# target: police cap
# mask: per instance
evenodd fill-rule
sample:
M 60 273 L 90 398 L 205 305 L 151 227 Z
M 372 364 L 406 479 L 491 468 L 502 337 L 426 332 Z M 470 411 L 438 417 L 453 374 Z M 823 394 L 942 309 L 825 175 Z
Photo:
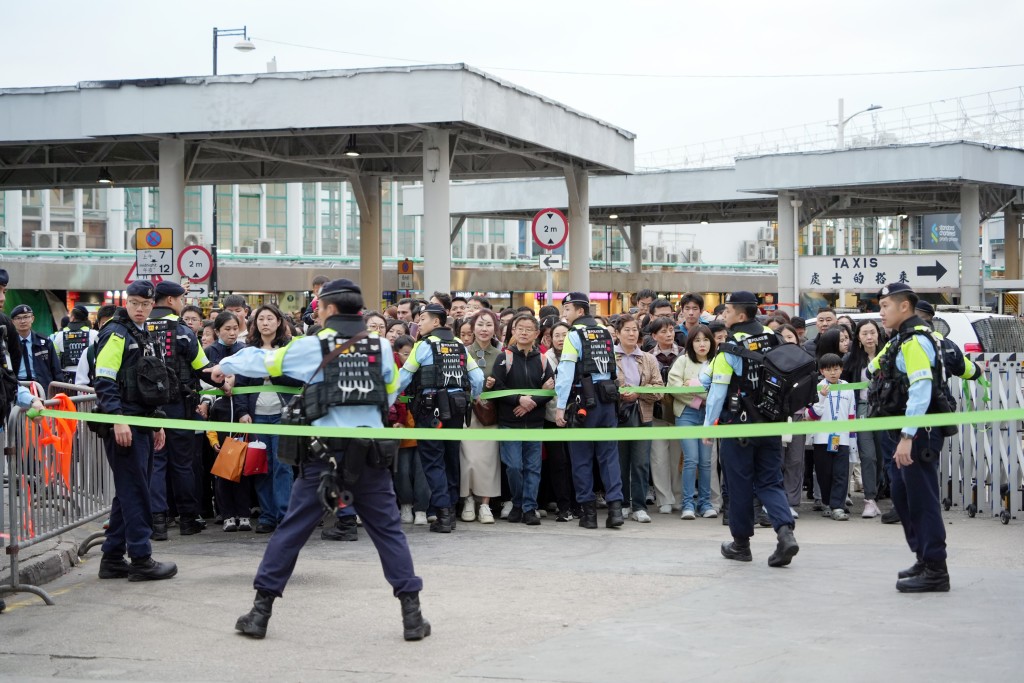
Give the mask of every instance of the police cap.
M 578 292 L 569 292 L 563 300 L 562 304 L 573 304 L 579 306 L 589 306 L 590 302 L 589 297 L 586 293 Z
M 0 286 L 6 287 L 9 282 L 9 275 L 6 269 L 0 268 Z
M 152 282 L 148 280 L 136 280 L 129 285 L 126 290 L 127 296 L 132 296 L 141 297 L 145 299 L 154 299 L 156 290 Z
M 346 292 L 361 294 L 361 290 L 358 285 L 351 280 L 346 278 L 340 278 L 324 284 L 318 295 L 322 298 L 334 294 Z
M 915 295 L 915 293 L 909 284 L 898 282 L 883 287 L 878 294 L 878 299 L 880 300 L 895 294 L 904 293 Z
M 180 285 L 172 281 L 168 281 L 164 280 L 157 284 L 155 288 L 155 293 L 157 298 L 164 297 L 176 297 L 184 295 L 186 290 Z
M 89 315 L 88 311 L 85 307 L 80 305 L 75 305 L 71 311 L 72 317 L 83 321 L 88 319 Z
M 757 305 L 758 301 L 756 296 L 754 293 L 747 291 L 738 291 L 730 294 L 726 301 L 727 304 L 742 305 Z
M 33 311 L 31 307 L 26 304 L 18 304 L 11 312 L 11 317 L 12 319 L 18 316 L 23 315 L 32 315 Z
M 932 304 L 928 302 L 923 300 L 919 300 L 915 305 L 915 309 L 928 315 L 934 316 L 935 310 Z
M 435 303 L 429 303 L 421 311 L 421 313 L 428 313 L 438 317 L 443 326 L 447 321 L 447 312 L 442 305 Z

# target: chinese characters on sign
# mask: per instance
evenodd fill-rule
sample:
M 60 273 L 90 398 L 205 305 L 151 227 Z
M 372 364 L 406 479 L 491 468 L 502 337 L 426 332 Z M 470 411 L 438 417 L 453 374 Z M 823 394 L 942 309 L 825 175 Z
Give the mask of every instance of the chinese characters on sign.
M 869 292 L 876 291 L 884 285 L 899 282 L 906 283 L 919 290 L 933 290 L 959 287 L 959 256 L 955 254 L 925 254 L 917 255 L 846 256 L 802 257 L 798 260 L 800 288 L 806 291 L 835 291 L 840 289 Z

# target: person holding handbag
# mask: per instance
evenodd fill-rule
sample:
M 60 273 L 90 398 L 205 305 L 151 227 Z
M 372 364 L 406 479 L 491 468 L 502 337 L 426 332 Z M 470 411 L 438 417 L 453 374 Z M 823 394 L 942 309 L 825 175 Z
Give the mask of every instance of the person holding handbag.
M 650 354 L 641 350 L 639 346 L 640 331 L 638 321 L 628 314 L 620 317 L 615 325 L 619 342 L 614 349 L 618 375 L 618 385 L 627 389 L 620 394 L 619 427 L 650 427 L 653 422 L 654 404 L 661 400 L 662 393 L 639 393 L 627 391 L 629 387 L 664 386 L 657 360 Z M 628 501 L 631 508 L 629 518 L 641 523 L 647 523 L 651 521 L 646 508 L 646 498 L 650 473 L 651 440 L 620 441 L 618 445 L 623 492 L 629 492 Z
M 249 482 L 245 480 L 237 482 L 217 476 L 215 480 L 215 500 L 219 514 L 223 519 L 223 532 L 251 531 Z M 223 310 L 214 321 L 214 328 L 218 340 L 204 350 L 210 362 L 216 364 L 245 348 L 245 344 L 237 340 L 241 328 L 236 314 Z M 251 424 L 253 419 L 245 396 L 232 395 L 219 398 L 209 410 L 210 419 L 214 421 Z M 208 437 L 213 448 L 218 454 L 231 436 L 227 433 L 208 432 Z M 244 377 L 239 377 L 236 386 L 249 386 L 254 381 Z M 243 434 L 242 441 L 248 440 Z
M 460 452 L 460 494 L 464 499 L 461 520 L 469 522 L 475 519 L 485 524 L 495 523 L 490 506 L 491 497 L 501 496 L 500 464 L 497 443 L 490 441 L 474 441 L 462 441 Z M 496 337 L 499 324 L 498 316 L 491 309 L 482 309 L 470 318 L 475 341 L 469 346 L 469 353 L 483 373 L 485 378 L 484 389 L 491 390 L 496 382 L 492 373 L 502 348 Z M 476 429 L 488 427 L 496 428 L 494 424 L 484 426 L 474 410 L 469 426 Z M 480 497 L 479 511 L 475 509 L 475 495 Z M 481 402 L 478 397 L 474 403 Z M 507 517 L 503 510 L 502 517 Z

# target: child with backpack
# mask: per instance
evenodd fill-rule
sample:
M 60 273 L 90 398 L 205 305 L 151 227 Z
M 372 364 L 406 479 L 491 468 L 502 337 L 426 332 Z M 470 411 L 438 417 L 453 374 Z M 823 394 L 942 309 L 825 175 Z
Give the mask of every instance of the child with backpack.
M 849 389 L 830 390 L 830 385 L 848 384 L 845 380 L 840 379 L 843 368 L 843 359 L 836 354 L 826 353 L 818 359 L 818 368 L 824 378 L 819 384 L 818 401 L 806 410 L 808 419 L 821 421 L 822 430 L 812 435 L 814 465 L 822 497 L 828 504 L 823 514 L 837 521 L 846 521 L 850 516 L 845 507 L 848 487 L 849 467 L 849 456 L 851 433 L 843 430 L 842 422 L 856 419 L 856 393 Z

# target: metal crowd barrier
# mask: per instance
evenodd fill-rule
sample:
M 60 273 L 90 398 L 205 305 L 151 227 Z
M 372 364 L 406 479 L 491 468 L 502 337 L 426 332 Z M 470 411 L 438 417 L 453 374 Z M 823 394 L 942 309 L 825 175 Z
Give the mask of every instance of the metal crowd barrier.
M 113 476 L 107 464 L 102 441 L 80 421 L 69 441 L 62 446 L 47 439 L 48 434 L 61 438 L 56 420 L 44 418 L 49 427 L 49 434 L 42 424 L 29 419 L 21 408 L 14 407 L 6 426 L 4 456 L 7 472 L 7 500 L 4 532 L 7 536 L 5 551 L 10 558 L 10 583 L 0 587 L 1 592 L 32 592 L 50 605 L 54 604 L 48 593 L 39 587 L 20 583 L 18 555 L 24 549 L 65 533 L 82 525 L 109 515 L 114 494 Z M 92 412 L 96 398 L 92 388 L 53 382 L 50 388 L 51 396 L 61 393 L 67 394 L 78 412 Z M 101 534 L 95 534 L 79 548 L 79 555 L 83 555 Z M 46 407 L 58 407 L 58 400 L 45 400 Z
M 1006 525 L 1024 508 L 1022 489 L 1024 465 L 1024 421 L 960 425 L 957 435 L 948 439 L 940 460 L 940 492 L 944 508 L 960 507 L 972 518 L 981 513 L 985 516 L 997 517 Z M 985 373 L 991 384 L 989 404 L 984 402 L 985 388 L 975 383 L 952 380 L 950 386 L 957 401 L 959 411 L 1017 409 L 1024 408 L 1024 353 L 1003 353 L 999 354 L 968 354 L 969 359 L 985 368 Z

